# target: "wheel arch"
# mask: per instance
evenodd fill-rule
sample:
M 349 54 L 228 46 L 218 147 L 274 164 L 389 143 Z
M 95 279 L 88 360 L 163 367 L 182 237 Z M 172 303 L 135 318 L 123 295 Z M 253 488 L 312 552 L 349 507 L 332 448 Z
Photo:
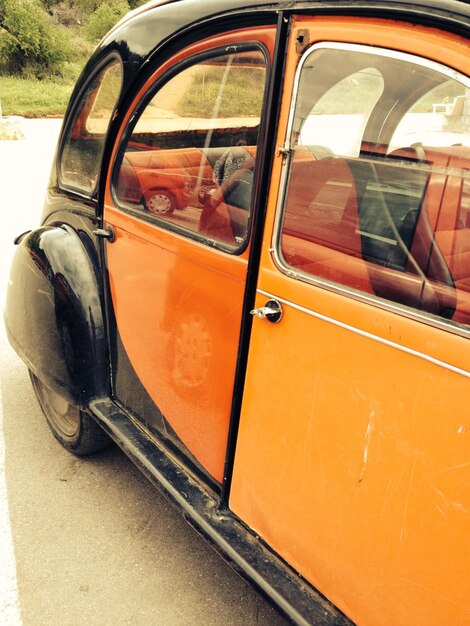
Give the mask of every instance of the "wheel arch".
M 109 395 L 109 388 L 107 339 L 99 280 L 99 268 L 94 245 L 88 234 L 83 231 L 78 231 L 65 224 L 40 227 L 22 238 L 14 256 L 7 293 L 5 312 L 5 323 L 9 340 L 28 367 L 45 385 L 64 396 L 69 402 L 81 408 L 86 408 L 92 400 Z

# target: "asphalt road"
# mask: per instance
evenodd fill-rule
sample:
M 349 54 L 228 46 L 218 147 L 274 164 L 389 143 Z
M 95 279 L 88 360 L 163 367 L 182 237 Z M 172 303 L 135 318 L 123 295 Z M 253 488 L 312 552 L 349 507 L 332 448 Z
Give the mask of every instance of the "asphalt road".
M 85 460 L 77 458 L 61 448 L 52 437 L 35 400 L 25 367 L 8 345 L 2 321 L 0 329 L 0 625 L 53 626 L 187 625 L 215 626 L 265 624 L 280 626 L 286 623 L 272 608 L 226 565 L 134 467 L 117 448 L 113 447 Z M 55 120 L 24 121 L 26 139 L 19 141 L 0 141 L 0 211 L 0 298 L 2 309 L 14 236 L 37 225 L 51 160 L 60 124 Z

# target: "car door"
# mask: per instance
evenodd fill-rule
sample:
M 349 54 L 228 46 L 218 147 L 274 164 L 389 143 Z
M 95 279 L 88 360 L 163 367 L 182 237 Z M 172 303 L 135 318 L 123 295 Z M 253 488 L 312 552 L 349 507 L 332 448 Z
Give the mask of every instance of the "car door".
M 468 215 L 470 148 L 468 117 L 468 41 L 421 26 L 383 20 L 298 17 L 293 21 L 285 73 L 286 79 L 268 209 L 230 501 L 230 508 L 301 574 L 359 625 L 462 624 L 470 622 L 470 581 L 466 569 L 469 558 L 470 403 L 469 296 L 470 221 Z
M 116 325 L 114 344 L 117 352 L 113 367 L 115 395 L 149 429 L 156 432 L 198 466 L 210 479 L 222 482 L 250 241 L 253 188 L 260 156 L 258 144 L 269 61 L 273 46 L 273 27 L 261 27 L 236 30 L 201 41 L 181 50 L 151 75 L 130 106 L 115 154 L 115 165 L 107 193 L 104 219 L 107 227 L 114 229 L 114 240 L 107 243 L 106 250 L 113 314 Z M 141 400 L 144 392 L 153 408 L 143 410 Z

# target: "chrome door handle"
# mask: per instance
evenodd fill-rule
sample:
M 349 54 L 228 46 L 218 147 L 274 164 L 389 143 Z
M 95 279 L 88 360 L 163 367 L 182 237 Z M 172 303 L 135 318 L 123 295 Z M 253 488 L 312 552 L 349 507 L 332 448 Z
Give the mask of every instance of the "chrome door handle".
M 269 299 L 263 307 L 256 308 L 250 311 L 250 314 L 261 319 L 266 319 L 272 323 L 277 323 L 281 320 L 283 312 L 280 303 L 273 299 Z

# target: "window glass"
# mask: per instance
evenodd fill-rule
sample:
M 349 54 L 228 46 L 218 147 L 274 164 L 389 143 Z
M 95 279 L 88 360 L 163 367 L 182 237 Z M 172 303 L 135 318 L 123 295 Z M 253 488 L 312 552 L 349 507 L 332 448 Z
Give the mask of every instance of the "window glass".
M 122 71 L 121 64 L 116 60 L 108 64 L 105 68 L 91 83 L 87 89 L 77 110 L 74 121 L 67 134 L 62 151 L 60 163 L 60 175 L 61 183 L 83 191 L 89 194 L 96 188 L 107 131 L 122 85 Z
M 266 76 L 265 57 L 259 49 L 204 59 L 182 70 L 167 82 L 151 99 L 140 114 L 124 147 L 114 186 L 115 197 L 122 207 L 145 219 L 157 220 L 159 224 L 174 230 L 196 234 L 205 241 L 221 243 L 231 249 L 237 249 L 243 245 L 247 238 L 260 117 Z
M 404 55 L 347 46 L 340 49 L 316 49 L 307 58 L 301 70 L 293 115 L 289 132 L 291 147 L 278 250 L 282 262 L 298 271 L 300 277 L 314 277 L 462 324 L 470 324 L 470 101 L 469 80 L 436 65 Z M 351 113 L 353 92 L 348 86 L 362 83 L 364 96 L 361 113 Z M 334 113 L 335 122 L 323 124 L 325 102 Z M 314 124 L 309 121 L 321 111 Z
M 320 96 L 306 116 L 296 120 L 300 127 L 299 143 L 304 145 L 317 144 L 327 147 L 335 153 L 345 155 L 358 156 L 365 127 L 371 112 L 383 90 L 383 78 L 378 70 L 372 67 L 360 70 L 340 80 L 330 87 L 327 81 L 325 93 Z M 304 91 L 310 89 L 306 84 L 310 79 L 309 74 L 313 68 L 306 65 L 302 76 L 300 90 Z
M 470 116 L 469 100 L 470 92 L 463 84 L 453 79 L 448 79 L 421 97 L 406 113 L 396 128 L 391 141 L 391 149 L 419 142 L 429 145 L 446 147 L 458 143 L 470 146 L 470 124 L 462 124 L 463 116 Z

